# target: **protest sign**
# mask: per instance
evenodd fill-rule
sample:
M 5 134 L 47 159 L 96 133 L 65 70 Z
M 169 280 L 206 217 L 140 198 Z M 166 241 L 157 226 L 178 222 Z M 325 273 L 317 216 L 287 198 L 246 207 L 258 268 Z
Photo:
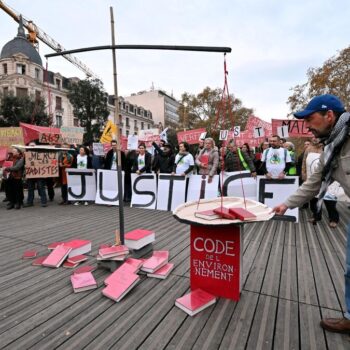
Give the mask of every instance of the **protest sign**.
M 9 148 L 13 145 L 24 145 L 24 142 L 23 131 L 21 127 L 3 127 L 5 128 L 0 128 L 0 147 L 5 147 Z
M 287 138 L 289 137 L 288 126 L 286 125 L 282 125 L 284 126 L 277 127 L 277 135 L 281 138 Z
M 186 202 L 193 201 L 201 199 L 205 199 L 216 198 L 218 194 L 218 189 L 219 177 L 218 175 L 214 175 L 211 183 L 208 183 L 208 176 L 204 175 L 191 175 L 189 178 L 189 182 Z
M 131 174 L 132 186 L 132 196 L 131 207 L 135 207 L 149 209 L 156 209 L 157 187 L 157 182 L 155 174 L 145 174 L 143 175 Z
M 272 126 L 273 134 L 277 134 L 278 127 L 287 126 L 288 128 L 288 133 L 289 137 L 313 137 L 313 134 L 306 128 L 304 120 L 292 119 L 293 120 L 272 119 Z
M 61 134 L 55 133 L 48 133 L 42 132 L 44 133 L 39 133 L 39 142 L 43 144 L 62 144 L 63 142 L 63 140 Z
M 29 151 L 25 152 L 25 174 L 27 179 L 32 178 L 36 178 L 57 177 L 59 176 L 58 159 L 58 151 L 42 150 L 37 151 Z
M 179 143 L 182 142 L 186 142 L 189 144 L 198 144 L 201 136 L 204 132 L 206 132 L 205 128 L 199 128 L 201 129 L 197 129 L 180 132 L 177 133 L 177 138 Z
M 254 138 L 258 138 L 263 137 L 265 136 L 265 132 L 263 128 L 258 126 L 259 127 L 254 127 L 253 130 L 253 134 Z
M 264 203 L 269 207 L 272 208 L 279 204 L 283 202 L 298 189 L 299 185 L 299 176 L 289 176 L 282 179 L 268 179 L 263 176 L 258 176 L 257 199 L 259 202 Z M 299 212 L 298 207 L 294 209 L 288 209 L 284 215 L 290 215 L 295 217 L 298 223 Z
M 220 130 L 219 139 L 221 141 L 226 141 L 228 137 L 228 130 Z
M 109 143 L 113 140 L 115 140 L 117 135 L 117 126 L 110 120 L 108 120 L 104 130 L 100 139 L 100 142 L 104 144 Z
M 99 169 L 97 173 L 97 182 L 96 201 L 95 199 L 96 204 L 119 205 L 118 181 L 118 172 L 111 170 L 103 170 Z M 124 184 L 124 172 L 122 172 L 122 184 Z M 123 201 L 123 197 L 121 200 Z
M 80 127 L 66 127 L 62 126 L 60 129 L 63 141 L 65 143 L 70 144 L 68 145 L 75 144 L 82 144 L 83 142 L 84 128 Z
M 103 156 L 105 155 L 104 150 L 104 145 L 101 143 L 93 143 L 93 154 L 97 156 Z
M 252 116 L 249 116 L 246 126 L 246 130 L 254 130 L 254 128 L 258 127 L 264 130 L 266 137 L 268 137 L 272 135 L 272 124 L 269 122 L 263 120 L 255 116 L 251 115 Z
M 252 177 L 250 171 L 243 171 L 239 172 L 224 172 L 223 177 L 223 181 L 222 190 L 224 196 L 243 197 L 254 200 L 256 200 L 257 194 L 257 183 L 256 179 Z M 220 180 L 221 182 L 221 175 Z
M 173 175 L 167 174 L 159 174 L 158 181 L 157 210 L 165 210 L 170 211 L 175 209 L 179 205 L 185 203 L 186 191 L 186 176 Z
M 137 150 L 138 148 L 138 136 L 136 135 L 128 135 L 128 139 L 127 148 L 129 150 Z
M 96 196 L 96 192 L 95 169 L 75 169 L 69 168 L 66 169 L 68 184 L 68 200 L 73 201 L 95 201 Z

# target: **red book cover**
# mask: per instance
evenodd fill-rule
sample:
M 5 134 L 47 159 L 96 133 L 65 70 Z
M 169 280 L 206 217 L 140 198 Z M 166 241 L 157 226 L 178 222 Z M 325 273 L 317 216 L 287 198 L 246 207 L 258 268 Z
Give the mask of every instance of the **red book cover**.
M 31 259 L 36 257 L 37 256 L 37 252 L 36 251 L 32 251 L 28 250 L 29 251 L 25 251 L 22 256 L 22 259 Z
M 34 260 L 33 259 L 32 265 L 35 266 L 41 266 L 43 262 L 48 256 L 48 255 L 40 257 L 39 257 Z
M 208 166 L 209 162 L 209 155 L 207 154 L 202 154 L 200 158 L 200 163 L 202 163 L 204 165 Z
M 187 294 L 180 298 L 176 299 L 175 305 L 182 309 L 182 310 L 186 312 L 191 316 L 193 316 L 207 307 L 217 302 L 215 296 L 200 289 L 197 289 Z
M 119 277 L 118 276 L 122 274 L 135 274 L 136 272 L 136 270 L 134 266 L 130 264 L 124 263 L 104 280 L 104 283 L 107 285 L 114 283 L 115 280 L 118 280 Z
M 99 255 L 103 258 L 116 256 L 121 255 L 125 255 L 128 251 L 129 253 L 128 247 L 127 247 L 124 245 L 120 245 L 118 246 L 114 246 L 100 249 L 99 251 Z
M 135 274 L 141 267 L 143 264 L 143 260 L 139 259 L 132 258 L 128 258 L 125 260 L 125 264 L 128 264 L 131 265 L 134 269 Z
M 148 277 L 152 277 L 161 279 L 165 279 L 170 273 L 173 269 L 175 264 L 169 263 L 165 265 L 164 266 L 157 270 L 153 273 L 148 273 L 147 275 Z
M 72 262 L 65 261 L 62 266 L 66 268 L 76 268 L 74 267 L 78 266 L 79 263 L 70 263 Z
M 168 251 L 154 251 L 153 255 L 143 263 L 141 270 L 147 272 L 152 273 L 163 266 L 168 263 L 169 253 Z
M 55 249 L 57 246 L 62 245 L 65 243 L 63 242 L 52 242 L 54 243 L 50 243 L 48 246 L 48 249 L 51 250 Z
M 219 208 L 215 208 L 214 211 L 216 214 L 220 215 L 221 218 L 229 219 L 233 220 L 237 218 L 230 212 L 228 208 L 222 207 L 217 207 Z
M 117 277 L 110 282 L 107 286 L 107 287 L 102 290 L 103 295 L 114 300 L 114 301 L 118 302 L 137 284 L 140 279 L 138 275 L 128 272 L 124 272 L 126 273 L 119 273 Z
M 43 266 L 52 267 L 59 267 L 63 262 L 66 258 L 72 249 L 73 248 L 62 246 L 64 245 L 60 245 L 55 248 L 42 263 Z
M 67 261 L 68 262 L 75 264 L 85 261 L 89 258 L 88 257 L 84 255 L 76 255 L 78 256 L 70 257 L 68 258 Z
M 91 272 L 84 272 L 86 273 L 72 274 L 71 277 L 71 282 L 75 293 L 83 291 L 97 288 L 97 283 Z
M 74 274 L 77 274 L 87 272 L 91 272 L 97 269 L 96 268 L 96 267 L 89 265 L 84 266 L 80 267 L 73 271 Z
M 64 242 L 64 246 L 66 246 L 72 248 L 72 250 L 69 255 L 69 258 L 79 255 L 87 253 L 91 251 L 91 241 L 87 240 L 76 239 L 66 242 Z
M 12 167 L 13 165 L 13 161 L 10 161 L 6 160 L 8 161 L 4 161 L 2 165 L 3 170 L 4 169 L 8 167 Z
M 229 211 L 232 214 L 238 219 L 242 221 L 249 220 L 254 220 L 256 217 L 256 215 L 255 215 L 249 211 L 243 208 L 230 208 Z
M 125 239 L 130 240 L 138 240 L 151 235 L 154 235 L 154 231 L 145 230 L 141 229 L 137 229 L 132 231 L 131 231 L 125 234 Z

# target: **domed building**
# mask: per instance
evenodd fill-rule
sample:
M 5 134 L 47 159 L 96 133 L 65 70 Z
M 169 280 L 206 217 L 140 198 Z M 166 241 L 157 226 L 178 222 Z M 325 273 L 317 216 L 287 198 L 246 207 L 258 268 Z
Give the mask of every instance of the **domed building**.
M 60 73 L 46 72 L 43 67 L 41 58 L 38 52 L 27 39 L 25 33 L 22 21 L 20 21 L 17 36 L 4 45 L 0 54 L 0 97 L 11 93 L 15 96 L 29 96 L 34 99 L 42 97 L 45 101 L 47 108 L 47 114 L 52 115 L 53 124 L 58 127 L 63 126 L 78 126 L 78 120 L 73 117 L 73 109 L 67 97 L 67 88 L 70 80 L 75 80 L 79 78 L 65 78 Z

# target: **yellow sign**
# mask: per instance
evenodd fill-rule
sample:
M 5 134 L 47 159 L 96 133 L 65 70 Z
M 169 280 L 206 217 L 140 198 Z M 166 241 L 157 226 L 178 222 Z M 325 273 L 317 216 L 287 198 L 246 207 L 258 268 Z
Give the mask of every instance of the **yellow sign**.
M 113 139 L 115 140 L 117 136 L 117 127 L 110 119 L 107 123 L 107 124 L 100 139 L 100 143 L 110 143 Z

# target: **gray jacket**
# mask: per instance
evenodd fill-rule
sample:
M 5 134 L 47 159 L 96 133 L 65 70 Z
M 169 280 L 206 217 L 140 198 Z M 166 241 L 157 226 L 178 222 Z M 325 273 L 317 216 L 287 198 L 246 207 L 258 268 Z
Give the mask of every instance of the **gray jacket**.
M 294 208 L 299 207 L 303 204 L 315 197 L 319 192 L 322 180 L 322 173 L 324 166 L 324 153 L 321 153 L 320 160 L 313 174 L 302 184 L 297 191 L 286 200 L 284 204 L 289 208 Z M 350 197 L 350 132 L 337 158 L 337 163 L 336 167 L 332 170 L 332 176 L 333 180 L 339 182 L 347 196 Z
M 199 174 L 202 175 L 208 175 L 212 177 L 217 174 L 217 170 L 219 163 L 219 155 L 218 150 L 215 148 L 209 152 L 209 160 L 208 169 L 200 167 L 201 162 L 200 161 L 202 154 L 206 152 L 206 149 L 202 149 L 196 158 L 195 162 L 196 164 L 199 168 Z

